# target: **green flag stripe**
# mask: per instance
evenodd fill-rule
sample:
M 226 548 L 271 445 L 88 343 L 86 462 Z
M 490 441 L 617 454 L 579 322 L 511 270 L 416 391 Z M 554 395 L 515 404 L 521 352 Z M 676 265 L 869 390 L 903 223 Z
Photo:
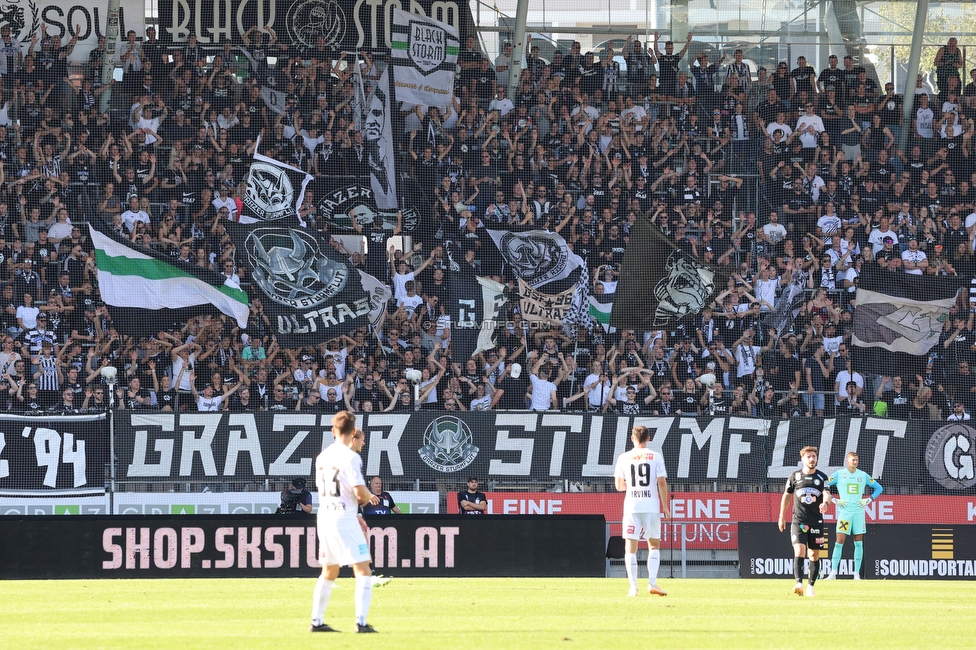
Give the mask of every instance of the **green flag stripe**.
M 392 40 L 391 45 L 391 49 L 400 50 L 408 50 L 408 45 L 407 41 Z
M 168 263 L 150 258 L 146 259 L 134 259 L 126 257 L 113 257 L 101 250 L 96 249 L 96 262 L 99 269 L 117 276 L 135 276 L 148 280 L 163 280 L 175 278 L 184 278 L 191 281 L 205 282 L 199 278 Z M 243 304 L 248 304 L 248 299 L 246 293 L 240 289 L 225 284 L 211 287 L 230 298 Z

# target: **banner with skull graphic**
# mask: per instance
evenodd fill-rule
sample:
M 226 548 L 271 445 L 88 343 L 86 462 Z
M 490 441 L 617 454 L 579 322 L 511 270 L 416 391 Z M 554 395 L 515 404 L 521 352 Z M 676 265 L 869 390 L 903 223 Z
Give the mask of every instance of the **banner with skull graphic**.
M 701 262 L 698 258 L 675 245 L 660 228 L 643 216 L 635 222 L 623 260 L 619 282 L 615 293 L 610 325 L 622 329 L 649 331 L 670 326 L 699 314 L 712 298 L 715 288 L 725 286 L 727 275 Z
M 299 170 L 256 152 L 245 186 L 242 215 L 239 223 L 228 222 L 227 228 L 235 242 L 238 261 L 250 270 L 252 285 L 272 319 L 279 341 L 286 347 L 318 344 L 379 318 L 390 294 L 374 290 L 379 281 L 361 273 L 342 255 L 333 249 L 328 237 L 307 228 L 298 215 L 297 208 L 303 200 L 305 188 L 312 177 Z

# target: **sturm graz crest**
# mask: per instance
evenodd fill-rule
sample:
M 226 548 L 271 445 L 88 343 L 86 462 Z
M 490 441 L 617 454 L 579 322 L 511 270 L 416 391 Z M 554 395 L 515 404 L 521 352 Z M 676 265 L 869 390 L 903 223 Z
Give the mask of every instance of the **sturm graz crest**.
M 424 445 L 418 452 L 421 458 L 427 465 L 436 470 L 445 473 L 450 473 L 462 470 L 473 462 L 480 450 L 473 444 L 473 435 L 467 424 L 461 418 L 446 416 L 436 418 L 427 426 L 423 437 Z
M 296 191 L 286 170 L 280 167 L 264 162 L 254 161 L 251 165 L 246 184 L 245 192 L 242 200 L 244 205 L 256 219 L 268 221 L 284 218 L 294 213 L 294 207 L 297 198 Z
M 521 278 L 533 287 L 537 287 L 559 277 L 568 265 L 568 255 L 566 250 L 560 247 L 554 238 L 532 234 L 507 232 L 501 237 L 499 248 L 504 259 L 511 267 L 516 278 Z
M 341 45 L 345 36 L 346 28 L 346 17 L 341 5 L 333 0 L 307 0 L 294 3 L 289 9 L 286 18 L 286 24 L 294 42 L 310 48 L 315 46 L 315 37 L 322 36 L 327 47 L 335 47 Z
M 302 230 L 282 228 L 258 228 L 249 233 L 245 242 L 245 250 L 254 281 L 271 300 L 295 309 L 308 310 L 328 301 L 345 287 L 349 273 L 346 265 L 325 255 L 314 236 Z
M 696 262 L 689 256 L 679 250 L 673 251 L 665 265 L 664 276 L 658 283 L 654 290 L 654 294 L 659 303 L 655 313 L 654 327 L 659 327 L 687 316 L 700 313 L 714 288 L 714 272 Z
M 424 22 L 411 21 L 409 25 L 408 46 L 408 55 L 415 66 L 425 74 L 435 70 L 446 60 L 447 35 L 444 29 Z

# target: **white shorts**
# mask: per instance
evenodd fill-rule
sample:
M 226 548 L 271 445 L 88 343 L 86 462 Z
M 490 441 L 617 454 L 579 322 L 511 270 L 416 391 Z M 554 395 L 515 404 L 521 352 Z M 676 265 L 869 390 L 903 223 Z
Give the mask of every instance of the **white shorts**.
M 317 532 L 319 539 L 319 561 L 324 566 L 351 566 L 358 563 L 370 561 L 369 545 L 357 519 L 345 518 L 341 519 L 318 519 Z
M 623 515 L 622 526 L 622 535 L 624 539 L 637 540 L 637 541 L 650 539 L 659 540 L 661 537 L 661 517 L 659 513 L 650 513 L 643 512 L 639 513 L 631 513 Z

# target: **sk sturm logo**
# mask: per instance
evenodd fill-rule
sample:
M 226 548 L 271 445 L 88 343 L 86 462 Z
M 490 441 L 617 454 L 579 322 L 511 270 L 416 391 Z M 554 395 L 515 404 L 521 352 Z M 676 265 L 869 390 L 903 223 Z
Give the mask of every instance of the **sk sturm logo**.
M 322 36 L 327 47 L 339 46 L 344 40 L 347 25 L 345 13 L 339 3 L 334 1 L 318 0 L 307 0 L 292 4 L 287 13 L 286 22 L 287 28 L 295 41 L 309 48 L 315 47 L 316 36 Z
M 250 232 L 245 243 L 247 258 L 253 269 L 252 278 L 271 300 L 293 308 L 310 309 L 328 300 L 343 289 L 348 278 L 348 270 L 346 265 L 323 254 L 315 238 L 304 231 L 280 228 L 259 228 Z
M 461 470 L 471 464 L 480 450 L 473 445 L 473 435 L 467 424 L 457 417 L 445 417 L 434 418 L 425 430 L 423 439 L 424 445 L 418 452 L 422 460 L 430 467 L 440 472 L 449 473 Z
M 249 174 L 247 178 L 245 194 L 242 200 L 245 206 L 252 212 L 254 217 L 266 221 L 281 219 L 294 213 L 294 205 L 297 199 L 295 189 L 285 170 L 279 167 L 266 163 L 255 161 L 251 165 Z
M 714 272 L 696 263 L 680 250 L 674 250 L 665 265 L 665 275 L 658 283 L 654 290 L 654 294 L 659 303 L 655 313 L 655 326 L 662 326 L 672 321 L 676 321 L 690 314 L 696 314 L 702 311 L 706 301 L 714 289 Z
M 951 490 L 962 490 L 976 484 L 976 473 L 974 473 L 976 453 L 976 430 L 960 422 L 956 422 L 938 429 L 929 440 L 926 450 L 926 461 L 931 476 L 944 487 Z
M 430 24 L 411 21 L 409 28 L 408 51 L 410 58 L 417 68 L 426 74 L 435 70 L 443 63 L 446 57 L 446 34 L 445 30 Z

